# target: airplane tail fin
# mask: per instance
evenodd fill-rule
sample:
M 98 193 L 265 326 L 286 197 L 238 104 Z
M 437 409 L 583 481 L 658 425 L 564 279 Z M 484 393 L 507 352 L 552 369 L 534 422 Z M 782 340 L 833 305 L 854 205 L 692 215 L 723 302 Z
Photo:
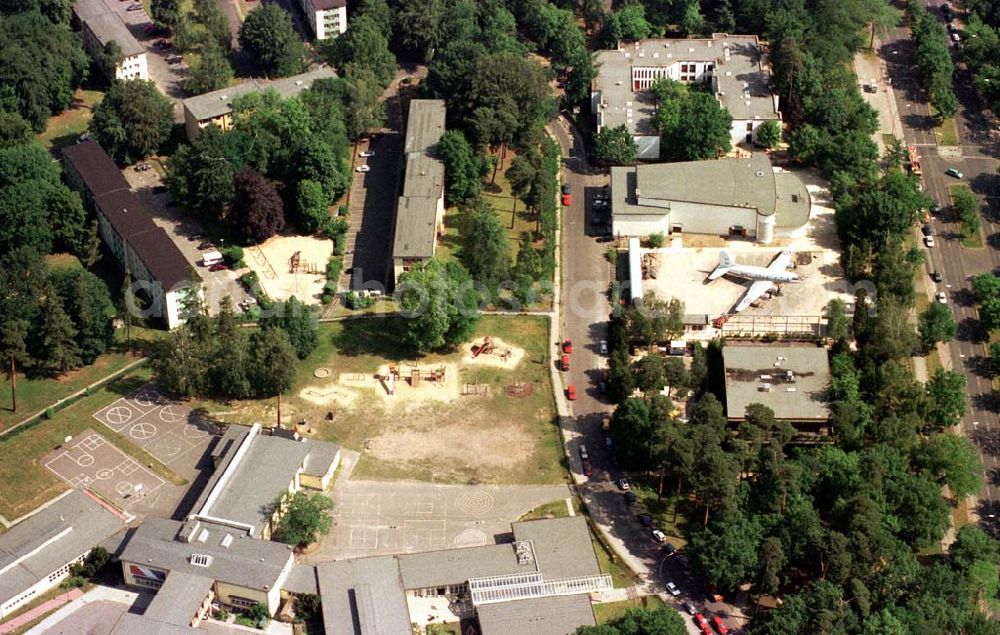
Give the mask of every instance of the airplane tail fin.
M 723 250 L 720 254 L 719 264 L 715 270 L 709 275 L 709 281 L 714 280 L 726 274 L 734 265 L 732 258 L 727 251 Z

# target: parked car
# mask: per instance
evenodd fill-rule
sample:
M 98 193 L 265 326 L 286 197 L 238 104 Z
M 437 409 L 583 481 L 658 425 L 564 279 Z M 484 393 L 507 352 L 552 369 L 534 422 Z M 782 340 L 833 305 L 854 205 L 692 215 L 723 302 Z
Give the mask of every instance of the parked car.
M 568 401 L 575 401 L 577 398 L 577 394 L 575 386 L 572 384 L 567 385 L 566 394 Z
M 933 235 L 933 229 L 931 225 L 929 224 L 924 224 L 921 228 L 921 232 L 922 232 L 924 236 L 929 236 Z
M 229 267 L 226 263 L 219 262 L 209 266 L 209 271 L 214 272 L 225 270 L 229 270 Z
M 359 156 L 363 158 L 369 158 L 374 156 L 376 151 L 372 150 L 367 150 L 360 153 Z
M 931 215 L 937 215 L 941 212 L 941 208 L 939 205 L 935 204 L 931 206 L 930 211 Z
M 561 187 L 561 193 L 564 194 L 571 194 L 571 189 L 572 191 L 571 184 L 569 183 L 563 183 Z
M 700 613 L 696 613 L 693 617 L 694 623 L 700 628 L 704 626 L 707 627 L 708 623 L 704 616 Z
M 593 475 L 593 471 L 592 466 L 588 459 L 582 462 L 584 476 L 590 477 Z
M 710 620 L 716 631 L 721 635 L 727 635 L 730 631 L 723 621 L 719 616 L 712 616 Z
M 589 460 L 589 456 L 586 445 L 580 445 L 579 448 L 579 453 L 582 460 Z
M 608 353 L 608 345 L 606 340 L 601 340 L 599 343 L 599 353 L 602 355 L 607 355 Z
M 662 543 L 666 541 L 666 536 L 661 530 L 657 529 L 652 529 L 651 534 L 652 536 L 657 542 Z
M 570 355 L 573 351 L 573 345 L 571 339 L 567 339 L 563 341 L 562 346 L 563 352 Z
M 938 303 L 945 304 L 947 303 L 947 297 L 945 293 L 946 292 L 940 291 L 936 293 L 936 300 Z
M 680 595 L 681 593 L 680 589 L 676 585 L 673 581 L 668 581 L 666 584 L 666 588 L 671 595 L 675 597 Z
M 602 236 L 598 237 L 597 242 L 600 243 L 605 243 L 610 242 L 613 240 L 613 236 L 607 235 Z
M 613 447 L 613 440 L 609 437 L 604 437 L 604 441 L 605 447 L 607 450 L 611 450 Z
M 361 173 L 366 173 L 370 171 L 371 169 L 369 165 L 365 164 L 365 165 L 356 166 L 355 171 Z
M 645 527 L 650 527 L 652 524 L 652 519 L 651 515 L 644 513 L 637 515 L 638 521 Z
M 951 40 L 956 43 L 958 43 L 961 41 L 961 37 L 959 33 L 957 32 L 952 32 L 951 35 Z M 962 177 L 958 177 L 956 178 L 960 178 Z
M 204 241 L 198 245 L 197 249 L 200 251 L 211 250 L 215 248 L 214 244 L 209 241 Z
M 627 491 L 624 493 L 624 497 L 628 505 L 634 504 L 637 500 L 637 497 L 635 493 L 631 491 Z
M 935 270 L 931 273 L 931 277 L 934 282 L 941 282 L 943 278 L 941 273 L 937 270 Z
M 571 205 L 571 195 L 569 194 L 563 194 L 562 197 L 562 205 L 567 207 Z
M 570 356 L 565 354 L 561 356 L 560 365 L 561 370 L 565 372 L 569 370 L 570 366 Z
M 954 167 L 950 167 L 945 171 L 946 175 L 951 176 L 958 179 L 963 179 L 964 175 L 961 171 Z M 953 34 L 953 35 L 957 37 L 957 34 Z
M 143 5 L 138 3 L 133 3 L 128 6 L 126 10 L 129 12 L 131 12 L 143 10 Z
M 697 609 L 693 603 L 689 601 L 684 601 L 683 605 L 684 610 L 690 615 L 693 616 L 698 613 Z
M 663 549 L 669 557 L 676 553 L 676 549 L 671 543 L 667 542 L 663 545 Z
M 924 243 L 926 247 L 930 248 L 935 246 L 935 240 L 933 236 L 925 236 L 924 239 Z
M 625 478 L 620 478 L 617 483 L 619 488 L 624 491 L 630 491 L 630 482 Z

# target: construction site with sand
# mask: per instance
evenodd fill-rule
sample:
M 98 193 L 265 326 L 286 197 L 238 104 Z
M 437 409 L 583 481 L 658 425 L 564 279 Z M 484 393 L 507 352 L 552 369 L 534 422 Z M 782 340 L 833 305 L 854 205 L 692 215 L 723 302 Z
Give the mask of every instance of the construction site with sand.
M 355 478 L 428 481 L 447 483 L 547 483 L 563 481 L 562 455 L 550 380 L 546 322 L 544 318 L 483 316 L 474 339 L 454 352 L 393 360 L 385 342 L 400 319 L 361 319 L 320 325 L 320 341 L 329 342 L 304 361 L 290 396 L 281 400 L 282 425 L 295 426 L 302 435 L 334 441 L 362 454 L 353 474 Z M 233 402 L 226 411 L 213 413 L 223 420 L 247 421 L 248 416 L 271 424 L 277 417 L 276 404 Z

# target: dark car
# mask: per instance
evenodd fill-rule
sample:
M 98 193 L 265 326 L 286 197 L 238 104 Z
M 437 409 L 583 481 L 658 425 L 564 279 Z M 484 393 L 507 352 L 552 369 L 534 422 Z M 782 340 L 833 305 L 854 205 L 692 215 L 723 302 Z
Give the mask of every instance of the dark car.
M 652 524 L 653 519 L 652 519 L 651 515 L 643 513 L 645 514 L 639 514 L 637 517 L 640 523 L 645 527 L 650 527 Z
M 694 604 L 689 601 L 685 601 L 683 604 L 684 609 L 689 615 L 693 616 L 698 613 L 698 611 Z
M 667 542 L 663 546 L 663 550 L 668 556 L 673 555 L 676 551 L 676 549 L 671 543 Z
M 229 266 L 227 264 L 219 262 L 219 263 L 214 264 L 209 267 L 209 271 L 214 272 L 225 270 L 229 270 Z
M 943 278 L 942 274 L 937 270 L 935 270 L 931 273 L 931 277 L 934 282 L 941 282 Z
M 613 241 L 613 237 L 609 235 L 606 235 L 598 237 L 597 242 L 600 243 L 605 243 Z
M 204 241 L 198 245 L 198 250 L 201 251 L 212 249 L 214 249 L 214 244 L 209 241 Z
M 925 224 L 921 227 L 921 231 L 924 236 L 929 236 L 933 234 L 933 229 L 931 225 L 929 224 Z
M 623 494 L 625 499 L 628 504 L 632 504 L 636 502 L 637 496 L 633 491 L 627 491 Z
M 156 194 L 162 194 L 167 192 L 168 190 L 167 186 L 163 185 L 158 185 L 153 188 L 153 192 Z
M 591 463 L 587 460 L 582 462 L 583 472 L 585 476 L 590 477 L 593 475 L 593 471 Z

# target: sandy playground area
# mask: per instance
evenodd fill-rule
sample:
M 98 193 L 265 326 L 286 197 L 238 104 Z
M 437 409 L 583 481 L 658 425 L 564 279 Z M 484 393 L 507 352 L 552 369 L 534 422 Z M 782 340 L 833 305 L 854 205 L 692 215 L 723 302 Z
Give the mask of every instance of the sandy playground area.
M 471 343 L 461 346 L 463 355 L 461 359 L 462 364 L 473 365 L 482 365 L 511 370 L 515 369 L 521 362 L 525 354 L 524 349 L 507 343 L 502 339 L 495 337 L 478 338 Z
M 247 265 L 258 274 L 262 288 L 272 299 L 285 300 L 294 295 L 305 303 L 316 303 L 321 296 L 326 280 L 325 270 L 327 262 L 333 252 L 333 241 L 326 239 L 321 239 L 309 236 L 275 236 L 258 246 L 245 249 L 245 260 Z M 293 268 L 294 258 L 298 253 L 298 266 Z

